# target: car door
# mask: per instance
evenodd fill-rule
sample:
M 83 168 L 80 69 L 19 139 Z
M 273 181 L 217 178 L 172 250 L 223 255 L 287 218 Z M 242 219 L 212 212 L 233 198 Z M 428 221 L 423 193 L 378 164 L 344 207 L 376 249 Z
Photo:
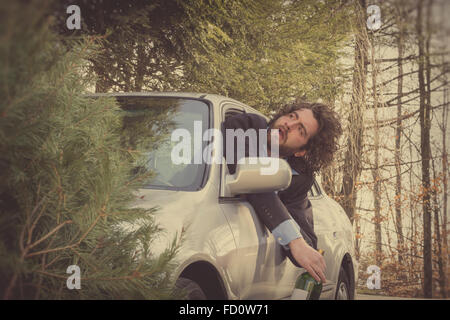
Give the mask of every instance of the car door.
M 274 240 L 273 237 L 267 229 L 261 222 L 253 208 L 243 194 L 242 196 L 228 197 L 221 196 L 219 200 L 219 204 L 231 227 L 235 240 L 237 248 L 235 266 L 232 270 L 234 279 L 238 279 L 239 287 L 239 295 L 241 299 L 276 299 L 276 278 L 274 275 L 274 267 L 273 254 L 276 250 L 280 250 Z M 223 123 L 226 116 L 244 112 L 244 107 L 231 103 L 223 103 L 221 115 Z M 221 167 L 223 177 L 229 171 L 225 163 Z
M 337 254 L 336 249 L 338 238 L 338 221 L 333 213 L 334 209 L 330 207 L 324 196 L 319 184 L 315 181 L 311 189 L 309 196 L 313 209 L 314 225 L 314 230 L 318 238 L 318 249 L 324 250 L 324 257 L 327 268 L 325 275 L 327 279 L 327 283 L 323 288 L 323 295 L 326 296 L 327 291 L 332 290 L 336 284 L 335 280 L 331 274 L 335 274 L 336 264 L 335 254 Z

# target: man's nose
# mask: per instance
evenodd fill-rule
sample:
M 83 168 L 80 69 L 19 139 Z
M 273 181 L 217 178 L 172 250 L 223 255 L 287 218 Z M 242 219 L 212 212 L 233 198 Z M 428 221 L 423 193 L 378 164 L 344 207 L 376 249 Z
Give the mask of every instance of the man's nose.
M 293 130 L 297 125 L 298 124 L 296 120 L 289 120 L 291 121 L 287 121 L 285 124 L 285 126 L 289 132 L 292 128 Z

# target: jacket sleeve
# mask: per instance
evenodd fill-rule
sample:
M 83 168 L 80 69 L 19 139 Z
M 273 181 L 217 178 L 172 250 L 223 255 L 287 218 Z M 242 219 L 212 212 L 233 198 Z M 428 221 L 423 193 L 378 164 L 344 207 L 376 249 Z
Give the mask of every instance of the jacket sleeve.
M 261 193 L 249 194 L 245 196 L 249 202 L 253 207 L 261 220 L 264 224 L 271 232 L 280 225 L 287 220 L 291 220 L 292 218 L 289 212 L 278 196 L 275 192 L 270 192 L 266 193 Z M 278 237 L 276 240 L 282 245 L 287 245 L 290 241 L 287 241 Z M 301 234 L 297 234 L 297 237 L 301 236 Z
M 307 197 L 307 193 L 313 184 L 313 178 L 311 174 L 300 173 L 300 174 L 292 176 L 291 185 L 285 190 L 278 193 L 278 195 L 292 217 L 298 224 L 303 237 L 308 244 L 317 250 L 317 237 L 314 231 L 314 224 L 312 208 L 311 204 Z

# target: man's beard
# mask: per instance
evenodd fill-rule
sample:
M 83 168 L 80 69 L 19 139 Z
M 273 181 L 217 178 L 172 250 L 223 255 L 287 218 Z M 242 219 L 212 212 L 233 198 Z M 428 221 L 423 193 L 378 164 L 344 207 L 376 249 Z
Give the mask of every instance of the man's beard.
M 279 157 L 284 158 L 286 158 L 292 156 L 298 151 L 300 150 L 286 146 L 285 147 L 284 143 L 287 139 L 287 132 L 286 135 L 281 143 L 284 145 L 282 145 L 281 146 L 278 140 L 277 143 L 279 151 Z M 270 127 L 268 131 L 268 150 L 271 150 L 271 130 L 274 129 L 279 129 Z
M 279 151 L 280 157 L 288 157 L 293 156 L 296 152 L 300 151 L 298 149 L 294 148 L 292 148 L 284 146 L 279 146 Z

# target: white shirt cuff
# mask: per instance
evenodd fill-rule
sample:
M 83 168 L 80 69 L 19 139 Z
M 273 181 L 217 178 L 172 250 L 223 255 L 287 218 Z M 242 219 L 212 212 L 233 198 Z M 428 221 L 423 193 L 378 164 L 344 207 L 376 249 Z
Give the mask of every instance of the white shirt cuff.
M 278 243 L 286 248 L 287 249 L 289 249 L 285 247 L 293 240 L 298 238 L 302 238 L 302 236 L 300 232 L 300 228 L 296 222 L 292 219 L 288 219 L 279 224 L 277 227 L 272 230 L 272 233 Z

